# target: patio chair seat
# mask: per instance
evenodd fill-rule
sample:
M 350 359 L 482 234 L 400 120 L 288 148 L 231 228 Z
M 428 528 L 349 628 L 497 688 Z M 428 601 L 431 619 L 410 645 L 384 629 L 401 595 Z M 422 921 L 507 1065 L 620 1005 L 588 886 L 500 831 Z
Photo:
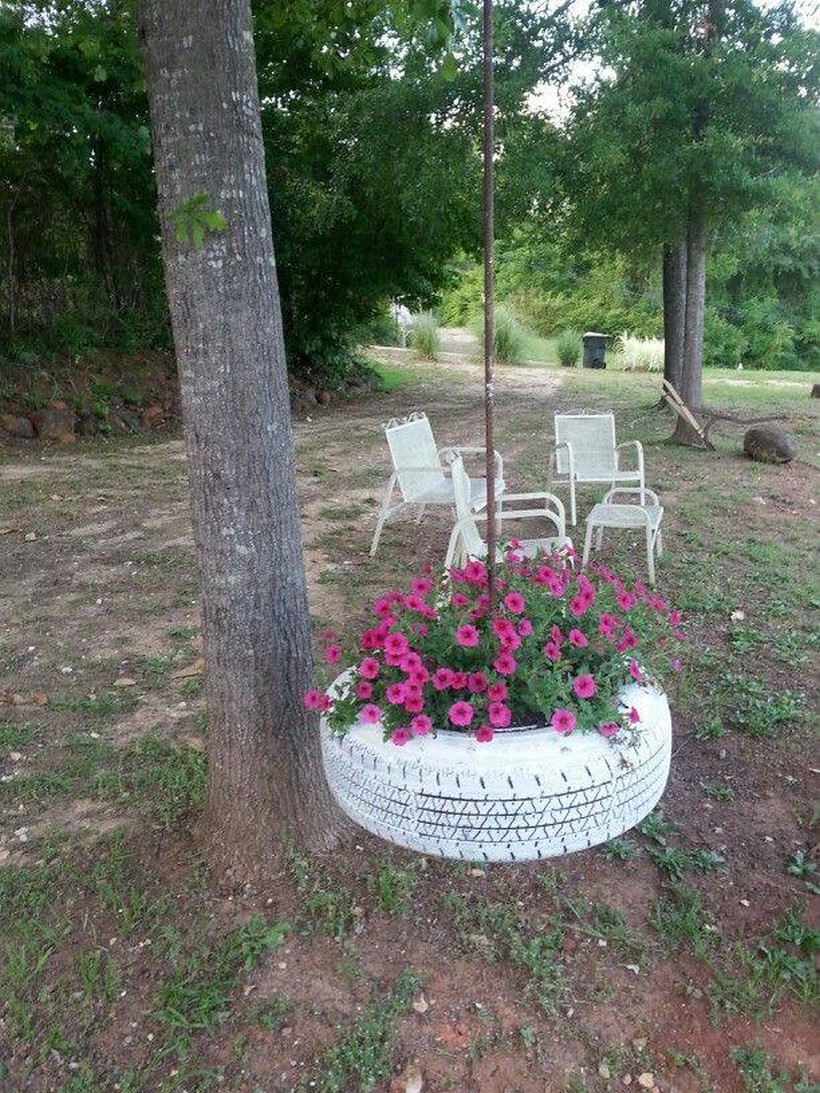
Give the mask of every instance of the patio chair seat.
M 586 532 L 582 562 L 582 568 L 588 563 L 594 535 L 597 531 L 596 549 L 600 549 L 604 528 L 642 530 L 645 535 L 649 581 L 651 585 L 655 584 L 654 558 L 662 556 L 661 524 L 664 511 L 655 492 L 649 489 L 634 489 L 616 488 L 608 492 L 601 503 L 595 505 L 586 519 Z M 613 497 L 634 496 L 640 503 L 613 502 Z

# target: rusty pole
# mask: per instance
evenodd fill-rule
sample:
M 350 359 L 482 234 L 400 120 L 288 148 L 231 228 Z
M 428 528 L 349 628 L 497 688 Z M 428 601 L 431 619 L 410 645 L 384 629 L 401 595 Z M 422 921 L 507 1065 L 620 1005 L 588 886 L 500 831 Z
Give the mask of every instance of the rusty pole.
M 494 303 L 494 271 L 493 267 L 494 227 L 493 162 L 494 143 L 493 122 L 493 11 L 492 0 L 483 0 L 483 240 L 484 262 L 484 353 L 485 375 L 485 429 L 487 508 L 487 561 L 489 584 L 490 612 L 495 608 L 495 580 L 496 524 L 494 442 L 494 347 L 493 315 Z

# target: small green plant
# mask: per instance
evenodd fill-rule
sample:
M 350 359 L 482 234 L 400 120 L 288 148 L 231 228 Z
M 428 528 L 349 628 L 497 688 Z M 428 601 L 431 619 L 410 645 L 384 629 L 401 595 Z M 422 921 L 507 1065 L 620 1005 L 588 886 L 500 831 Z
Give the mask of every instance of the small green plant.
M 680 880 L 692 867 L 692 858 L 686 851 L 669 847 L 657 847 L 649 846 L 648 852 L 651 859 L 664 871 L 676 880 Z
M 419 359 L 433 361 L 437 360 L 440 350 L 440 338 L 438 321 L 432 312 L 422 312 L 414 317 L 410 337 L 411 345 Z
M 733 1047 L 730 1052 L 731 1058 L 738 1068 L 747 1093 L 817 1093 L 818 1086 L 810 1081 L 804 1073 L 795 1079 L 787 1072 L 774 1070 L 772 1061 L 764 1050 L 756 1047 Z
M 581 356 L 582 336 L 576 329 L 565 329 L 558 335 L 555 345 L 559 364 L 564 367 L 574 367 L 578 362 Z
M 640 855 L 640 847 L 632 840 L 615 838 L 609 841 L 601 847 L 601 852 L 607 859 L 615 861 L 627 861 L 632 860 Z
M 730 802 L 735 800 L 737 795 L 735 790 L 724 782 L 716 780 L 707 780 L 700 783 L 701 789 L 705 795 L 715 800 L 722 802 Z
M 814 861 L 810 859 L 805 850 L 799 849 L 790 858 L 787 865 L 786 871 L 791 875 L 805 879 L 810 879 L 814 877 L 817 871 L 817 867 Z
M 662 846 L 666 844 L 667 837 L 678 832 L 679 828 L 674 822 L 665 818 L 662 810 L 658 809 L 651 813 L 635 827 L 643 835 L 654 840 Z
M 178 206 L 169 214 L 177 241 L 181 243 L 190 241 L 196 250 L 201 248 L 207 232 L 222 231 L 228 227 L 228 222 L 219 212 L 211 208 L 211 197 L 207 194 L 196 194 Z
M 407 915 L 415 877 L 408 871 L 397 868 L 388 858 L 378 871 L 367 877 L 367 889 L 376 899 L 379 909 L 388 914 L 402 917 Z

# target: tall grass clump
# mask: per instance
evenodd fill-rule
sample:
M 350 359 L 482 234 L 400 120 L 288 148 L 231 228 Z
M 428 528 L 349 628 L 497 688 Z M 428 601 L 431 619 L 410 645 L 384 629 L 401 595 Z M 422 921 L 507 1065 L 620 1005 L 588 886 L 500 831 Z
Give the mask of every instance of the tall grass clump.
M 438 320 L 434 314 L 428 311 L 414 316 L 412 329 L 410 337 L 412 347 L 418 357 L 424 360 L 436 360 L 440 351 L 440 340 Z
M 560 366 L 571 367 L 576 365 L 580 359 L 582 343 L 582 336 L 579 331 L 572 329 L 564 329 L 556 339 L 556 352 Z
M 494 357 L 497 363 L 508 365 L 519 365 L 525 363 L 530 355 L 530 349 L 534 336 L 515 316 L 509 309 L 503 306 L 499 306 L 494 309 L 493 324 L 493 335 Z M 479 320 L 474 326 L 474 332 L 483 348 L 483 323 Z
M 623 371 L 650 372 L 659 372 L 663 370 L 664 362 L 664 339 L 644 339 L 630 336 L 625 331 L 615 339 L 614 352 L 617 364 Z

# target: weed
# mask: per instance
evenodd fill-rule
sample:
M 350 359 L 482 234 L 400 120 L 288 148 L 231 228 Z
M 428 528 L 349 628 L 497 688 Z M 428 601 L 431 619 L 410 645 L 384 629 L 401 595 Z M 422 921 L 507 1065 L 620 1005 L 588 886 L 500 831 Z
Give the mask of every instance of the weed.
M 691 857 L 686 851 L 669 847 L 649 847 L 648 852 L 651 859 L 664 871 L 676 880 L 680 880 L 692 867 Z
M 408 913 L 410 899 L 414 884 L 414 877 L 409 871 L 396 868 L 389 857 L 377 872 L 367 877 L 367 889 L 376 899 L 379 908 L 386 913 L 403 917 Z
M 672 949 L 684 941 L 689 944 L 696 956 L 704 957 L 717 935 L 715 930 L 707 923 L 700 895 L 694 888 L 679 882 L 670 882 L 665 887 L 665 893 L 657 900 L 650 913 L 649 920 L 667 948 Z
M 309 921 L 309 930 L 319 929 L 330 938 L 341 938 L 350 932 L 354 919 L 352 899 L 348 893 L 330 888 L 320 888 L 305 900 L 304 908 Z
M 808 1078 L 804 1075 L 795 1080 L 786 1072 L 775 1072 L 772 1068 L 772 1061 L 765 1051 L 757 1047 L 733 1047 L 730 1052 L 730 1056 L 740 1072 L 747 1093 L 802 1093 L 810 1093 L 818 1087 L 809 1085 Z
M 726 673 L 722 681 L 722 693 L 726 696 L 725 701 L 731 726 L 737 730 L 755 737 L 772 737 L 782 725 L 795 722 L 802 716 L 805 699 L 805 694 L 787 690 L 773 692 L 764 681 L 752 677 Z
M 690 858 L 693 868 L 698 871 L 704 873 L 708 873 L 717 871 L 726 863 L 726 859 L 719 853 L 706 848 L 697 848 L 690 853 Z
M 636 829 L 644 836 L 652 839 L 661 845 L 665 845 L 667 837 L 678 832 L 679 828 L 674 822 L 665 818 L 661 809 L 657 809 L 649 814 L 642 822 L 636 825 Z
M 706 742 L 722 738 L 727 734 L 728 730 L 724 725 L 720 718 L 713 718 L 700 724 L 694 728 L 693 733 L 694 738 L 701 742 Z
M 805 850 L 799 848 L 790 858 L 787 864 L 786 869 L 787 873 L 794 876 L 806 879 L 810 879 L 814 877 L 817 871 L 817 867 L 815 862 L 811 860 Z
M 632 840 L 615 838 L 609 841 L 601 847 L 601 852 L 608 860 L 621 861 L 628 861 L 637 858 L 640 854 L 640 847 Z
M 411 344 L 419 359 L 433 361 L 437 359 L 440 351 L 440 339 L 438 321 L 432 312 L 424 312 L 414 317 L 410 337 Z
M 167 830 L 173 827 L 187 814 L 199 808 L 204 800 L 207 762 L 204 754 L 192 748 L 178 747 L 157 736 L 148 734 L 135 745 L 118 753 L 115 769 L 98 778 L 95 788 L 97 794 L 104 798 L 127 799 L 135 796 L 148 798 L 155 814 Z
M 582 335 L 576 330 L 568 329 L 561 332 L 556 340 L 556 353 L 560 365 L 566 367 L 574 367 L 580 359 L 582 346 Z
M 715 800 L 722 802 L 730 802 L 735 800 L 737 795 L 735 790 L 724 782 L 716 780 L 708 780 L 700 782 L 700 787 L 705 795 Z
M 301 1093 L 314 1090 L 318 1093 L 340 1093 L 353 1088 L 359 1093 L 367 1093 L 390 1073 L 392 1061 L 392 1024 L 396 1017 L 407 1011 L 413 998 L 417 995 L 422 985 L 420 980 L 413 972 L 407 971 L 400 976 L 389 995 L 370 1005 L 345 1037 L 323 1053 L 317 1061 L 316 1078 L 304 1078 L 295 1089 Z

